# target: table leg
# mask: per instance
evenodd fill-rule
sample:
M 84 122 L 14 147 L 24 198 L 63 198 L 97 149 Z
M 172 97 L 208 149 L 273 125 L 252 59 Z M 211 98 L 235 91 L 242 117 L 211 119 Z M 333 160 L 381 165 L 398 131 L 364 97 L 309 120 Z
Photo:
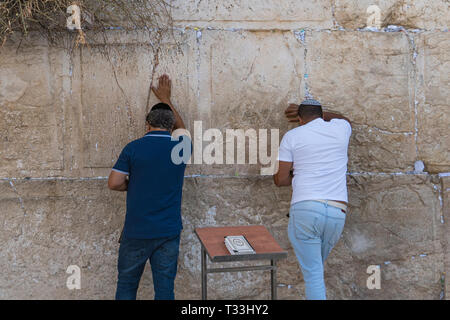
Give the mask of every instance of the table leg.
M 206 251 L 202 244 L 201 249 L 201 274 L 202 280 L 201 278 L 202 294 L 202 300 L 207 300 L 207 277 L 206 258 Z
M 277 288 L 276 269 L 276 260 L 271 259 L 271 266 L 273 267 L 271 271 L 271 298 L 272 300 L 276 300 L 277 298 Z

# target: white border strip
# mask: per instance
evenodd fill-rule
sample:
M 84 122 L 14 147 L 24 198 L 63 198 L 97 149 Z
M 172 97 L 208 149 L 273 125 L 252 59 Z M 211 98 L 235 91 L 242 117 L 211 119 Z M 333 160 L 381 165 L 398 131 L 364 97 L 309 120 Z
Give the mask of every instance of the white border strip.
M 170 138 L 173 136 L 169 135 L 162 135 L 152 134 L 148 134 L 144 136 L 147 137 L 166 137 Z
M 110 170 L 114 171 L 124 174 L 129 175 L 129 172 L 126 172 L 113 168 Z

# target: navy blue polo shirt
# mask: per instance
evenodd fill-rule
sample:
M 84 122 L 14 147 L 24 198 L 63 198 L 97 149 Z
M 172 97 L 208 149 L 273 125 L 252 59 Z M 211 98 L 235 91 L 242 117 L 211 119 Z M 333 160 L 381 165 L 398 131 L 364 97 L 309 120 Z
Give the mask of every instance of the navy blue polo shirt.
M 129 181 L 127 193 L 127 209 L 123 237 L 135 239 L 152 239 L 178 235 L 182 229 L 181 211 L 182 191 L 186 162 L 174 163 L 172 156 L 172 152 L 175 146 L 189 137 L 183 136 L 178 140 L 173 139 L 168 131 L 151 131 L 141 138 L 133 141 L 125 146 L 112 170 L 129 175 Z M 192 144 L 189 139 L 189 147 Z

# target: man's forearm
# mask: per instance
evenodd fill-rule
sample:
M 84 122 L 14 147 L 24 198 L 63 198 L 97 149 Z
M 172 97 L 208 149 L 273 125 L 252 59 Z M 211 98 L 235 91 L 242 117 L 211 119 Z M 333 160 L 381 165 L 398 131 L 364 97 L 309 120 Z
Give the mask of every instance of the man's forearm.
M 323 118 L 325 121 L 329 121 L 333 119 L 343 119 L 351 123 L 349 119 L 346 117 L 339 114 L 334 113 L 330 112 L 323 111 Z
M 126 181 L 122 184 L 117 186 L 114 186 L 114 187 L 110 189 L 112 190 L 117 191 L 127 191 L 128 187 L 128 184 L 129 180 L 124 180 Z
M 171 101 L 169 100 L 165 101 L 161 101 L 169 105 L 172 110 L 175 117 L 175 119 L 174 130 L 179 129 L 185 129 L 185 125 L 184 122 L 179 114 L 176 110 Z
M 292 171 L 290 171 L 289 176 L 284 178 L 285 179 L 281 178 L 280 177 L 278 174 L 276 174 L 273 176 L 275 185 L 279 186 L 277 187 L 286 186 L 291 186 L 292 184 L 293 175 Z

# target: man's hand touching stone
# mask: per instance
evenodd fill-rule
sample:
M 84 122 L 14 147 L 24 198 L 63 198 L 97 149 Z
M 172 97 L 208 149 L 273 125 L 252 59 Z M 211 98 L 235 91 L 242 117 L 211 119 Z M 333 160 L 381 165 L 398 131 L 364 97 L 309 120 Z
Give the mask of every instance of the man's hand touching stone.
M 285 115 L 289 122 L 299 122 L 298 113 L 299 106 L 296 104 L 290 104 L 286 110 L 285 111 Z
M 171 81 L 168 75 L 164 74 L 158 78 L 158 87 L 156 87 L 152 86 L 152 90 L 158 99 L 163 103 L 169 104 L 170 106 L 171 90 Z

